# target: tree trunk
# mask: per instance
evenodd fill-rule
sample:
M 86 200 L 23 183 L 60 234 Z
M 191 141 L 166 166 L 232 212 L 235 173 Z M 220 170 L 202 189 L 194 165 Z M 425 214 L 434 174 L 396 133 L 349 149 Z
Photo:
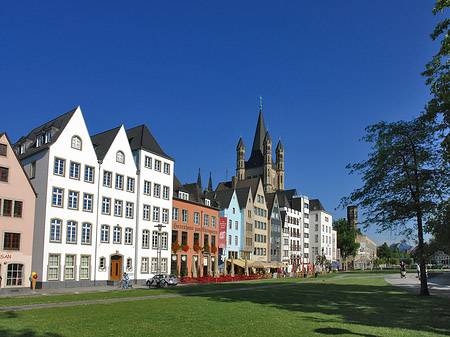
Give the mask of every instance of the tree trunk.
M 423 240 L 423 236 L 422 217 L 420 212 L 419 211 L 417 215 L 418 235 L 418 247 L 420 266 L 420 273 L 421 277 L 420 280 L 421 284 L 420 291 L 420 296 L 429 296 L 430 294 L 428 289 L 426 273 L 425 260 L 424 247 Z

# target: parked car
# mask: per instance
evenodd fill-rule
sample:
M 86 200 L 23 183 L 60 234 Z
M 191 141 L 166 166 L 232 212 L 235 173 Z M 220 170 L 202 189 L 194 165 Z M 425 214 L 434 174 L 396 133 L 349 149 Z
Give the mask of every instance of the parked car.
M 150 287 L 153 286 L 160 287 L 162 288 L 166 286 L 175 286 L 178 284 L 178 280 L 176 276 L 172 274 L 171 275 L 161 274 L 157 274 L 152 277 L 147 279 L 146 281 L 146 285 Z

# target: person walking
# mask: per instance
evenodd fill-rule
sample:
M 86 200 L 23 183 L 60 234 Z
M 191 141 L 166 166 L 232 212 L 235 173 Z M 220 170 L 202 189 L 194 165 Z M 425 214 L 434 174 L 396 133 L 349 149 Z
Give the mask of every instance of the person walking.
M 122 284 L 121 282 L 122 289 L 128 289 L 129 287 L 130 280 L 128 275 L 125 271 L 123 274 L 123 278 L 121 280 Z
M 406 276 L 406 269 L 404 261 L 402 261 L 400 262 L 400 266 L 401 278 L 407 277 Z

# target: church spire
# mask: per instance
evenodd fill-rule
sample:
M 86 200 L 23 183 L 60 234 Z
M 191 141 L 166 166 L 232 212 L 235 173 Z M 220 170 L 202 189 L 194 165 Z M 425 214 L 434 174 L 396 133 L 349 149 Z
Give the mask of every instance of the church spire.
M 266 132 L 266 130 L 262 113 L 262 107 L 260 104 L 260 110 L 257 124 L 255 134 L 252 150 L 252 154 L 254 152 L 260 151 L 262 154 L 263 150 L 263 145 Z
M 212 180 L 211 171 L 210 174 L 208 186 L 208 191 L 212 192 L 213 191 Z
M 201 177 L 200 169 L 199 167 L 198 175 L 197 184 L 200 188 L 200 189 L 202 188 Z

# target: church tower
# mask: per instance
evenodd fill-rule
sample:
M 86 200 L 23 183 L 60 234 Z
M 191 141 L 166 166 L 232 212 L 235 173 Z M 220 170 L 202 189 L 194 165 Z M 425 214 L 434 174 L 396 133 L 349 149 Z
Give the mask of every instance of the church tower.
M 357 231 L 358 229 L 357 225 L 358 221 L 358 210 L 357 206 L 347 206 L 347 220 L 350 227 L 354 227 Z
M 284 149 L 281 142 L 281 139 L 280 139 L 276 148 L 276 157 L 277 177 L 277 190 L 284 190 Z
M 239 141 L 236 149 L 237 153 L 236 174 L 237 179 L 240 180 L 244 180 L 245 178 L 245 147 L 242 138 L 242 136 Z
M 272 142 L 268 131 L 267 130 L 264 140 L 263 144 L 264 148 L 264 166 L 263 173 L 264 171 L 263 178 L 264 188 L 265 192 L 273 192 L 273 185 L 271 177 L 272 165 Z

